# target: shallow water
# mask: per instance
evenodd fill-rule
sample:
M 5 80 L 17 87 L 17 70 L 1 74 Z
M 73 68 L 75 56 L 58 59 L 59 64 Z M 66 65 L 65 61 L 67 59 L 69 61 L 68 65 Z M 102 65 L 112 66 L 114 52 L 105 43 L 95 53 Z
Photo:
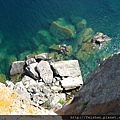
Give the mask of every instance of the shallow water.
M 19 56 L 20 54 L 25 52 L 29 54 L 30 53 L 38 49 L 39 43 L 34 43 L 33 39 L 31 38 L 35 37 L 38 31 L 43 29 L 49 31 L 49 28 L 52 22 L 56 20 L 61 17 L 70 22 L 71 18 L 72 17 L 76 17 L 76 16 L 85 18 L 87 21 L 87 27 L 90 27 L 96 32 L 100 31 L 112 38 L 110 45 L 106 47 L 102 50 L 104 54 L 108 53 L 112 54 L 119 51 L 120 49 L 120 4 L 119 0 L 66 0 L 14 0 L 0 0 L 0 34 L 4 35 L 3 36 L 3 38 L 0 44 L 0 73 L 2 73 L 6 75 L 9 73 L 9 68 L 7 67 L 11 64 L 8 62 L 10 58 L 20 60 Z M 86 65 L 91 70 L 86 70 L 91 72 L 100 61 L 98 60 L 94 65 L 94 60 L 93 62 L 91 58 Z M 85 66 L 81 67 L 83 74 L 88 74 L 86 73 L 85 72 Z M 72 44 L 72 42 L 71 41 L 66 44 Z M 44 47 L 42 51 L 47 51 Z M 55 43 L 53 40 L 53 44 Z M 60 43 L 63 44 L 63 42 Z M 90 65 L 91 62 L 91 67 Z

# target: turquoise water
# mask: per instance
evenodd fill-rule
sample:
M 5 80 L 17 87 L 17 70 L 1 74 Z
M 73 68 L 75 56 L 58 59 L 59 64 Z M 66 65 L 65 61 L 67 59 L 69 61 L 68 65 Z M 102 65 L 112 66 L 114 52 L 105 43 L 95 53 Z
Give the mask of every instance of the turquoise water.
M 37 42 L 33 40 L 39 30 L 44 30 L 42 29 L 49 31 L 50 26 L 52 22 L 57 20 L 59 18 L 64 18 L 66 21 L 71 22 L 71 17 L 83 17 L 87 22 L 87 27 L 91 27 L 95 32 L 99 31 L 102 32 L 112 38 L 110 45 L 101 50 L 103 55 L 107 53 L 112 54 L 119 51 L 120 49 L 120 1 L 118 0 L 0 0 L 0 32 L 1 36 L 0 38 L 2 39 L 0 43 L 0 73 L 2 73 L 8 76 L 9 70 L 8 66 L 10 65 L 9 61 L 18 60 L 20 60 L 20 54 L 28 54 L 33 52 L 34 51 L 38 50 L 38 49 L 41 44 L 45 45 L 45 47 L 41 48 L 41 51 L 47 51 L 47 47 L 50 47 L 45 43 L 41 41 L 37 41 Z M 87 73 L 92 71 L 96 65 L 100 62 L 99 58 L 95 64 L 93 59 L 90 59 L 86 65 L 81 67 L 83 74 L 87 74 Z M 67 44 L 71 44 L 76 42 L 69 41 L 71 42 L 67 42 Z M 61 45 L 62 44 L 67 41 L 60 41 Z M 53 39 L 52 44 L 56 43 Z M 87 68 L 88 70 L 85 69 Z

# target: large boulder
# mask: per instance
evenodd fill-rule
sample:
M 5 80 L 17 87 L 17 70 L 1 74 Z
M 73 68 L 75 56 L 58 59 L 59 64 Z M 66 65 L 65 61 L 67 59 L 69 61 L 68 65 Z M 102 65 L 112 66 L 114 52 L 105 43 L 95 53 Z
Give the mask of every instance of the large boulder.
M 102 34 L 104 33 L 98 32 L 93 36 L 92 40 L 91 38 L 91 42 L 92 42 L 99 45 L 103 44 L 109 41 L 110 40 L 112 39 L 106 35 Z
M 120 53 L 118 53 L 101 62 L 95 70 L 91 73 L 90 77 L 88 77 L 84 84 L 82 88 L 75 96 L 71 104 L 67 105 L 57 112 L 57 113 L 67 115 L 119 115 L 120 113 L 120 74 Z
M 13 62 L 10 70 L 10 74 L 11 76 L 21 73 L 23 70 L 23 66 L 24 68 L 25 62 L 23 61 L 16 61 L 14 62 Z
M 40 76 L 46 84 L 48 84 L 52 83 L 53 79 L 53 71 L 51 69 L 50 65 L 47 61 L 43 61 L 43 60 L 39 62 L 36 69 L 37 69 L 37 70 L 40 75 Z
M 83 84 L 82 76 L 78 76 L 80 77 L 70 77 L 64 78 L 61 82 L 62 87 L 66 90 L 73 89 L 77 87 L 84 85 Z
M 62 61 L 52 62 L 51 65 L 55 71 L 56 73 L 57 74 L 61 76 L 70 76 L 68 77 L 72 76 L 71 77 L 81 76 L 81 73 L 79 65 L 78 60 L 69 60 L 65 61 Z
M 51 34 L 59 39 L 66 39 L 75 38 L 76 34 L 76 32 L 74 26 L 66 22 L 63 18 L 59 18 L 58 20 L 53 22 L 50 27 L 50 30 Z

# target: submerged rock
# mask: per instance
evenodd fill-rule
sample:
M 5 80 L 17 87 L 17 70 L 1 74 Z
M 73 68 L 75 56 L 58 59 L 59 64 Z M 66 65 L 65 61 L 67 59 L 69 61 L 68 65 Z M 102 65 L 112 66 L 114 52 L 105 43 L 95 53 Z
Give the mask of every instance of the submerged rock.
M 85 19 L 81 17 L 77 17 L 73 16 L 71 19 L 72 24 L 74 24 L 77 32 L 79 32 L 86 28 L 87 23 L 86 19 Z
M 50 30 L 51 34 L 59 39 L 66 39 L 75 38 L 76 34 L 76 33 L 75 29 L 73 25 L 67 23 L 63 18 L 59 18 L 58 20 L 53 22 L 50 27 Z

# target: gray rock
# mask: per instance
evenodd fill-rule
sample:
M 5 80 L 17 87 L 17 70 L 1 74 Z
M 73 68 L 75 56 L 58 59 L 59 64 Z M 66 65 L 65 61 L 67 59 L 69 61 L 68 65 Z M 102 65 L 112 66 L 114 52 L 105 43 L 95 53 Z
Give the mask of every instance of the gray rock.
M 37 94 L 33 94 L 32 97 L 34 102 L 41 105 L 42 104 L 46 101 L 47 101 L 47 99 L 43 93 L 35 93 Z
M 36 60 L 34 58 L 30 58 L 25 61 L 25 62 L 27 66 L 33 63 L 36 63 Z
M 77 77 L 70 77 L 64 78 L 61 82 L 62 87 L 66 89 L 64 90 L 74 89 L 75 88 L 83 85 L 83 81 L 81 76 Z
M 14 62 L 13 62 L 10 70 L 10 74 L 11 76 L 21 73 L 23 70 L 23 66 L 24 68 L 25 62 L 23 61 L 16 61 Z
M 60 86 L 52 86 L 51 89 L 52 90 L 55 92 L 59 92 L 63 91 L 63 88 Z
M 36 86 L 37 84 L 37 82 L 33 79 L 30 77 L 26 75 L 22 78 L 22 81 L 23 85 L 27 88 L 31 86 Z
M 101 44 L 106 42 L 110 40 L 111 40 L 108 36 L 103 34 L 104 33 L 97 32 L 93 37 L 91 40 L 91 42 L 101 45 Z
M 52 92 L 48 86 L 44 86 L 43 88 L 43 92 L 48 99 L 52 94 Z
M 82 88 L 75 96 L 71 104 L 68 105 L 62 108 L 61 113 L 61 114 L 72 115 L 70 114 L 79 115 L 119 115 L 120 113 L 120 74 L 120 53 L 118 53 L 101 62 L 99 66 L 94 70 L 84 83 L 83 87 Z
M 5 81 L 6 88 L 7 87 L 8 87 L 12 89 L 14 88 L 14 83 L 11 81 L 7 81 L 9 80 Z
M 61 76 L 69 76 L 74 77 L 82 75 L 81 74 L 80 68 L 79 65 L 78 60 L 68 60 L 66 61 L 62 61 L 52 62 L 51 65 L 54 69 L 56 73 L 57 74 Z
M 39 72 L 40 76 L 46 84 L 48 84 L 52 83 L 53 79 L 53 71 L 52 71 L 50 66 L 48 62 L 47 61 L 43 61 L 43 60 L 39 62 L 37 66 L 37 71 Z
M 22 82 L 21 80 L 21 82 L 17 82 L 14 86 L 13 90 L 14 90 L 19 94 L 25 99 L 27 100 L 28 98 L 30 101 L 30 95 L 27 91 L 25 87 Z
M 36 68 L 38 64 L 37 62 L 35 63 L 33 63 L 26 67 L 26 69 L 25 69 L 28 75 L 33 78 L 35 79 L 39 79 L 39 76 L 36 70 Z
M 40 54 L 35 56 L 35 59 L 38 61 L 45 60 L 49 60 L 49 54 L 47 53 L 42 53 Z
M 60 86 L 60 82 L 58 81 L 56 81 L 55 84 L 55 86 Z

